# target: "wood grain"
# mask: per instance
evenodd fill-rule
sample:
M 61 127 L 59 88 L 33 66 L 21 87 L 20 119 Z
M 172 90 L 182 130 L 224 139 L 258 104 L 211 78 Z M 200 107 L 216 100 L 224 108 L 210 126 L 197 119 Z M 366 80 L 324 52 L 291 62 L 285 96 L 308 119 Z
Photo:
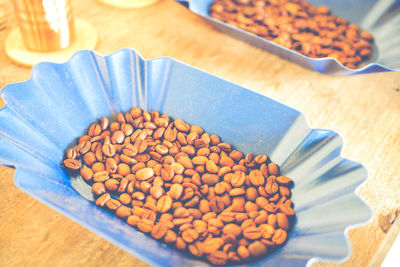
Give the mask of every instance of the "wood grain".
M 136 48 L 145 58 L 169 56 L 265 95 L 299 110 L 305 114 L 311 127 L 332 129 L 340 133 L 345 141 L 343 156 L 364 164 L 368 170 L 370 179 L 358 192 L 374 210 L 374 218 L 368 225 L 349 231 L 353 253 L 350 259 L 339 265 L 344 266 L 365 266 L 370 262 L 385 236 L 378 224 L 378 214 L 394 212 L 400 205 L 400 73 L 384 73 L 346 77 L 335 77 L 315 73 L 237 40 L 219 32 L 200 18 L 172 0 L 164 0 L 154 5 L 136 10 L 126 10 L 112 9 L 93 0 L 82 1 L 72 0 L 75 16 L 92 23 L 100 34 L 97 51 L 107 54 L 124 47 Z M 146 264 L 20 191 L 13 184 L 14 169 L 0 166 L 0 266 L 109 266 L 147 266 Z M 31 69 L 13 64 L 2 51 L 0 55 L 0 87 L 10 83 L 22 81 L 29 78 Z M 7 18 L 6 28 L 0 31 L 0 46 L 3 50 L 5 37 L 16 24 L 10 4 L 5 0 L 0 0 Z M 329 263 L 317 263 L 316 266 L 337 266 Z

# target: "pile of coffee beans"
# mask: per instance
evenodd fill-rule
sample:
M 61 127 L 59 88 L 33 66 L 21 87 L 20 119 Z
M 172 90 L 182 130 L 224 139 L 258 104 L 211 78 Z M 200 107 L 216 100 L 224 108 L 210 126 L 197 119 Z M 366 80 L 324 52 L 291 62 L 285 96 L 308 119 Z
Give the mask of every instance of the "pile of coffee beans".
M 285 47 L 293 50 L 309 57 L 315 58 L 332 57 L 336 59 L 345 66 L 351 68 L 357 68 L 361 63 L 366 61 L 370 58 L 372 51 L 373 36 L 369 33 L 361 30 L 357 25 L 351 24 L 345 19 L 332 14 L 328 8 L 323 6 L 316 7 L 305 1 L 301 0 L 216 0 L 210 7 L 210 16 L 214 18 L 257 35 Z
M 218 136 L 206 133 L 201 127 L 188 124 L 181 119 L 172 120 L 167 116 L 154 112 L 148 113 L 136 107 L 126 114 L 118 113 L 114 122 L 105 117 L 90 126 L 86 135 L 79 138 L 78 145 L 68 150 L 62 163 L 66 169 L 80 173 L 81 177 L 90 184 L 98 206 L 105 208 L 141 231 L 180 250 L 186 250 L 196 257 L 201 257 L 216 265 L 255 259 L 267 255 L 285 242 L 295 214 L 290 201 L 292 180 L 288 177 L 279 175 L 279 167 L 265 155 L 244 154 L 221 140 Z

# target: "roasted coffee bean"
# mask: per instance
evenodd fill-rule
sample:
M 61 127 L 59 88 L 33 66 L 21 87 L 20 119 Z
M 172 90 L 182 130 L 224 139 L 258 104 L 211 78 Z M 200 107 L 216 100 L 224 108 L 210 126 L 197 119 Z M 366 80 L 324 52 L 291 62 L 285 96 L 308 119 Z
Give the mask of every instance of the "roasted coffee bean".
M 164 237 L 168 231 L 169 229 L 168 223 L 164 221 L 160 221 L 160 222 L 156 224 L 153 228 L 151 232 L 151 236 L 156 239 L 160 239 Z
M 125 206 L 120 206 L 116 211 L 116 215 L 121 218 L 126 218 L 131 215 L 131 209 Z
M 137 179 L 142 181 L 145 180 L 149 179 L 149 178 L 153 177 L 154 173 L 153 169 L 149 168 L 145 168 L 138 170 L 136 173 L 136 177 Z
M 244 229 L 243 230 L 243 236 L 248 239 L 251 240 L 255 240 L 261 238 L 262 234 L 260 230 L 256 227 L 252 226 L 253 227 L 248 227 Z
M 78 170 L 80 169 L 82 165 L 80 161 L 72 158 L 68 158 L 63 161 L 63 165 L 67 168 L 71 170 Z
M 268 166 L 268 171 L 269 175 L 276 176 L 278 176 L 279 172 L 279 168 L 277 164 L 273 163 L 269 163 Z
M 96 200 L 96 205 L 99 206 L 103 207 L 107 201 L 111 199 L 111 198 L 110 194 L 107 193 L 102 195 Z
M 139 230 L 145 233 L 150 233 L 152 230 L 154 226 L 154 221 L 146 219 L 143 219 L 137 223 L 137 226 Z
M 255 186 L 260 186 L 264 185 L 265 181 L 265 179 L 261 171 L 259 170 L 254 170 L 250 172 L 249 176 L 251 183 Z
M 121 206 L 121 204 L 118 200 L 112 199 L 108 200 L 106 203 L 106 207 L 111 210 L 114 211 Z
M 267 248 L 262 242 L 258 241 L 255 241 L 249 245 L 248 248 L 249 251 L 251 256 L 256 257 L 258 257 L 267 253 Z
M 89 150 L 90 152 L 91 146 L 91 142 L 89 141 L 84 141 L 80 143 L 79 143 L 76 149 L 76 151 L 80 153 L 82 155 L 88 152 Z
M 115 155 L 116 149 L 115 151 L 115 146 L 111 144 L 104 144 L 102 147 L 102 151 L 105 156 L 109 157 L 113 157 Z
M 202 243 L 198 241 L 194 243 L 189 245 L 188 248 L 191 254 L 197 257 L 201 257 L 204 253 L 204 247 Z
M 94 173 L 92 169 L 84 167 L 80 170 L 80 174 L 85 181 L 90 181 L 93 177 Z
M 150 234 L 153 238 L 175 245 L 176 249 L 187 250 L 194 256 L 206 258 L 213 264 L 235 263 L 256 256 L 266 255 L 269 250 L 281 245 L 286 241 L 291 217 L 294 213 L 290 199 L 290 187 L 294 184 L 289 177 L 279 175 L 279 167 L 270 161 L 266 155 L 246 155 L 236 150 L 215 135 L 210 135 L 197 126 L 191 126 L 182 120 L 172 121 L 166 116 L 154 111 L 149 113 L 136 108 L 125 114 L 117 113 L 117 123 L 103 117 L 100 124 L 95 123 L 90 126 L 91 133 L 80 138 L 78 146 L 69 149 L 65 154 L 63 165 L 69 164 L 80 172 L 83 179 L 91 185 L 93 194 L 97 197 L 96 205 L 105 208 L 141 231 Z M 80 166 L 81 159 L 87 166 Z M 110 193 L 116 198 L 112 200 Z
M 66 157 L 70 159 L 74 159 L 78 156 L 77 152 L 75 148 L 72 148 L 67 150 Z
M 242 230 L 240 226 L 239 226 L 235 224 L 232 223 L 225 225 L 223 229 L 222 230 L 224 234 L 232 234 L 237 237 L 238 235 L 239 237 L 242 233 Z
M 120 195 L 120 202 L 125 205 L 129 205 L 131 203 L 132 199 L 131 195 L 128 194 L 128 193 L 124 193 Z
M 287 235 L 286 231 L 285 231 L 281 229 L 277 229 L 274 234 L 272 238 L 272 240 L 276 245 L 280 245 L 284 243 L 286 241 Z
M 107 190 L 112 191 L 116 191 L 118 189 L 119 185 L 119 181 L 115 179 L 109 179 L 105 181 L 105 188 L 106 186 Z
M 372 34 L 363 32 L 357 27 L 353 27 L 346 20 L 331 14 L 328 8 L 324 7 L 320 7 L 314 8 L 304 1 L 300 1 L 292 2 L 288 0 L 284 0 L 278 2 L 270 0 L 253 2 L 255 1 L 242 0 L 238 1 L 222 0 L 215 0 L 210 7 L 210 16 L 264 38 L 282 46 L 311 57 L 334 57 L 347 67 L 355 68 L 363 59 L 367 59 L 370 53 L 362 52 L 361 47 L 358 43 L 364 42 L 370 52 L 373 40 Z M 260 157 L 256 163 L 267 160 Z
M 207 258 L 212 264 L 218 265 L 222 265 L 226 264 L 227 260 L 228 260 L 228 256 L 227 256 L 226 252 L 221 251 L 217 250 L 208 255 Z
M 211 238 L 204 242 L 204 252 L 208 254 L 213 252 L 219 250 L 220 246 L 221 248 L 224 243 L 225 243 L 223 239 L 221 238 Z
M 162 196 L 157 202 L 157 210 L 162 213 L 166 212 L 171 209 L 172 204 L 172 200 L 170 196 L 166 195 L 167 196 Z
M 244 246 L 239 246 L 237 250 L 237 252 L 241 259 L 242 258 L 244 260 L 249 258 L 250 254 L 249 250 Z
M 106 191 L 104 184 L 99 182 L 97 182 L 92 185 L 92 193 L 94 193 L 96 195 L 101 195 L 105 193 Z
M 181 195 L 182 197 L 183 190 L 183 186 L 180 184 L 173 184 L 170 188 L 169 194 L 170 196 L 171 197 L 176 200 L 180 199 Z

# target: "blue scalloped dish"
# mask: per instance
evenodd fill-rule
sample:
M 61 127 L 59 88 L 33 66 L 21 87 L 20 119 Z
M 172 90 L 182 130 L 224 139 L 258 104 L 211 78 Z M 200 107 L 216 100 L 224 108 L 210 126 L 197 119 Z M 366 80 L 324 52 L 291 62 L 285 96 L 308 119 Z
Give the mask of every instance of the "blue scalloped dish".
M 79 51 L 67 62 L 62 64 L 42 63 L 35 66 L 29 81 L 7 85 L 0 93 L 6 104 L 0 111 L 0 163 L 15 167 L 15 184 L 23 191 L 137 257 L 155 266 L 207 266 L 207 264 L 157 241 L 131 227 L 124 222 L 80 195 L 74 188 L 70 178 L 60 166 L 64 150 L 77 137 L 82 135 L 91 122 L 102 117 L 129 110 L 135 105 L 147 110 L 155 110 L 200 126 L 210 133 L 215 133 L 244 153 L 267 154 L 281 166 L 281 173 L 294 179 L 293 198 L 297 220 L 286 245 L 263 260 L 249 264 L 249 266 L 301 266 L 317 261 L 345 261 L 351 253 L 347 232 L 351 228 L 364 224 L 371 218 L 371 210 L 356 193 L 356 189 L 367 179 L 367 170 L 358 163 L 342 158 L 340 154 L 343 142 L 338 134 L 329 130 L 310 129 L 304 116 L 297 111 L 266 97 L 170 58 L 159 58 L 145 61 L 135 50 L 122 49 L 106 57 L 91 51 Z
M 209 23 L 219 30 L 231 36 L 296 63 L 304 67 L 321 73 L 335 75 L 349 75 L 391 71 L 400 71 L 400 0 L 306 0 L 316 6 L 324 5 L 330 8 L 333 13 L 342 17 L 353 23 L 357 24 L 374 35 L 375 41 L 372 58 L 367 62 L 368 64 L 357 69 L 352 69 L 348 68 L 333 58 L 314 58 L 308 57 L 251 33 L 218 20 L 213 18 L 209 14 L 209 7 L 215 0 L 177 0 L 185 5 L 193 12 L 202 17 Z

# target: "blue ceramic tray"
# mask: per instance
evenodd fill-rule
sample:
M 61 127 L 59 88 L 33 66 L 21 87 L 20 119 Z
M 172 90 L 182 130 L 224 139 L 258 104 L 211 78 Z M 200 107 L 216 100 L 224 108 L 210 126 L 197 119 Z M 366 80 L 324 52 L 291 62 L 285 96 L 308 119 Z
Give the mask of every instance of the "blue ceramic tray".
M 193 12 L 199 15 L 219 30 L 241 40 L 291 61 L 309 69 L 322 73 L 334 75 L 348 75 L 392 71 L 400 71 L 400 0 L 306 0 L 316 6 L 323 5 L 329 7 L 333 13 L 340 16 L 370 32 L 375 36 L 375 44 L 374 55 L 371 59 L 368 65 L 358 69 L 350 69 L 344 66 L 334 58 L 311 58 L 277 44 L 253 34 L 215 19 L 209 16 L 209 7 L 215 0 L 177 0 L 186 6 Z
M 286 245 L 263 260 L 248 266 L 299 266 L 319 260 L 344 261 L 351 253 L 347 233 L 348 229 L 367 222 L 371 217 L 371 210 L 354 192 L 367 178 L 367 171 L 362 165 L 340 157 L 343 140 L 334 131 L 310 129 L 303 115 L 297 111 L 266 97 L 170 58 L 161 58 L 145 60 L 133 50 L 124 49 L 105 57 L 92 51 L 80 51 L 64 64 L 40 63 L 33 68 L 31 80 L 6 86 L 0 93 L 6 104 L 0 111 L 0 162 L 6 166 L 16 166 L 15 183 L 20 189 L 137 257 L 156 266 L 205 266 L 206 264 L 148 237 L 80 195 L 74 188 L 75 178 L 69 178 L 60 166 L 65 148 L 77 137 L 82 135 L 90 123 L 97 119 L 138 106 L 146 110 L 156 110 L 201 126 L 210 133 L 215 133 L 244 152 L 263 153 L 270 155 L 273 161 L 281 165 L 282 174 L 292 177 L 295 183 L 293 194 L 297 221 Z

